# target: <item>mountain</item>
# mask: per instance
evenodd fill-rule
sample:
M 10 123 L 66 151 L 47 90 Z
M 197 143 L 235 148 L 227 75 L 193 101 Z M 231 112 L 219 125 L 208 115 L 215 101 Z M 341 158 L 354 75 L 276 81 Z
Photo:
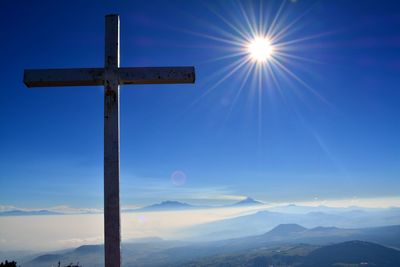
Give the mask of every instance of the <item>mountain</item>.
M 196 249 L 199 251 L 208 251 L 211 246 L 214 253 L 222 253 L 235 252 L 244 250 L 255 249 L 262 247 L 302 244 L 308 244 L 317 246 L 350 241 L 353 240 L 359 240 L 377 243 L 387 246 L 398 248 L 400 249 L 400 225 L 369 228 L 349 229 L 345 229 L 334 227 L 320 227 L 308 228 L 295 224 L 282 224 L 263 234 L 236 238 L 205 242 L 200 242 Z M 175 253 L 180 254 L 180 250 L 176 250 Z
M 288 244 L 303 243 L 317 245 L 325 245 L 331 243 L 347 242 L 353 240 L 359 240 L 377 243 L 388 246 L 395 247 L 400 249 L 400 225 L 377 227 L 370 228 L 348 229 L 333 227 L 322 227 L 306 228 L 296 224 L 282 224 L 284 225 L 279 225 L 270 231 L 260 235 L 234 239 L 229 242 L 240 244 L 240 246 L 257 246 L 267 244 Z
M 366 266 L 382 266 L 387 267 L 400 266 L 395 251 L 382 245 L 389 246 L 400 248 L 400 225 L 394 226 L 357 229 L 344 229 L 333 227 L 322 227 L 306 228 L 296 224 L 282 224 L 261 235 L 209 242 L 167 241 L 155 238 L 135 243 L 123 243 L 122 252 L 124 259 L 124 267 L 139 266 L 266 266 L 273 265 L 284 266 L 323 267 L 342 262 L 356 265 L 357 261 L 372 263 Z M 63 253 L 56 252 L 39 256 L 30 261 L 20 263 L 22 267 L 56 266 L 59 260 L 63 264 L 79 261 L 83 266 L 99 267 L 104 265 L 103 258 L 103 245 L 86 245 Z M 388 258 L 387 265 L 382 263 L 383 258 Z M 373 244 L 378 241 L 381 245 Z M 352 253 L 357 257 L 351 258 Z M 331 258 L 323 255 L 330 254 Z
M 164 251 L 166 251 L 172 247 L 179 247 L 186 246 L 187 242 L 177 241 L 164 241 L 160 239 L 158 241 L 154 237 L 147 243 L 143 238 L 141 242 L 129 243 L 122 243 L 122 251 L 124 267 L 143 266 L 154 266 L 155 262 L 160 266 L 164 266 L 165 260 L 173 261 L 173 255 L 164 255 Z M 59 261 L 61 262 L 61 266 L 65 266 L 70 263 L 75 263 L 79 262 L 80 265 L 94 267 L 104 267 L 104 245 L 84 245 L 74 249 L 61 252 L 62 251 L 44 254 L 29 259 L 25 261 L 17 262 L 23 267 L 31 267 L 58 266 Z
M 58 266 L 58 262 L 61 262 L 61 266 L 64 266 L 70 263 L 75 263 L 80 262 L 81 266 L 86 266 L 99 267 L 104 266 L 104 245 L 84 245 L 64 253 L 50 253 L 38 256 L 34 258 L 29 261 L 21 263 L 21 266 L 26 267 L 54 266 Z
M 274 212 L 263 210 L 264 211 L 259 211 L 252 214 L 241 216 L 193 226 L 181 231 L 196 240 L 207 241 L 218 240 L 232 238 L 236 238 L 255 235 L 260 235 L 272 229 L 279 224 L 300 224 L 309 227 L 323 225 L 340 220 L 332 215 L 320 216 L 297 214 L 290 214 Z
M 233 267 L 240 266 L 252 267 L 271 266 L 287 266 L 310 267 L 330 267 L 341 266 L 362 267 L 366 266 L 389 267 L 396 267 L 400 266 L 400 251 L 389 248 L 373 243 L 358 241 L 351 241 L 319 247 L 302 244 L 298 244 L 290 246 L 284 246 L 268 248 L 261 248 L 220 255 L 210 256 L 186 262 L 178 265 L 190 267 L 201 266 L 215 267 L 224 266 L 229 266 Z
M 258 205 L 262 205 L 265 204 L 259 201 L 257 201 L 250 197 L 246 197 L 245 199 L 235 203 L 229 206 L 247 206 Z
M 269 238 L 276 236 L 286 236 L 291 235 L 298 234 L 307 230 L 308 229 L 297 224 L 281 224 L 277 226 L 270 231 L 263 235 L 264 237 L 266 236 Z
M 373 243 L 358 241 L 351 241 L 322 247 L 311 252 L 304 260 L 304 262 L 300 267 L 314 267 L 337 266 L 369 266 L 392 267 L 396 267 L 400 266 L 400 251 L 389 248 Z
M 42 215 L 61 215 L 62 213 L 55 212 L 46 210 L 35 210 L 31 211 L 19 210 L 9 210 L 11 211 L 6 211 L 0 212 L 0 216 L 23 216 Z
M 61 254 L 45 254 L 40 256 L 39 256 L 32 260 L 32 263 L 36 264 L 41 264 L 43 262 L 55 262 L 59 260 L 62 256 Z
M 163 201 L 163 202 L 147 206 L 142 208 L 134 209 L 128 209 L 123 211 L 126 212 L 132 212 L 153 211 L 166 211 L 177 210 L 198 209 L 202 209 L 206 208 L 210 209 L 217 208 L 238 207 L 242 207 L 258 205 L 263 205 L 264 203 L 255 200 L 250 197 L 246 198 L 233 204 L 231 204 L 223 206 L 199 206 L 177 201 Z
M 295 247 L 300 244 L 306 244 L 310 247 L 316 247 L 355 240 L 362 240 L 368 242 L 377 242 L 379 239 L 380 244 L 393 247 L 400 248 L 400 225 L 396 226 L 356 229 L 342 229 L 334 227 L 324 227 L 306 228 L 296 224 L 284 224 L 277 226 L 272 230 L 260 235 L 206 242 L 198 242 L 187 245 L 183 247 L 176 247 L 166 250 L 163 255 L 168 255 L 178 261 L 183 261 L 196 258 L 205 257 L 213 257 L 219 255 L 236 254 L 245 251 L 260 251 L 260 249 L 264 249 L 281 250 L 280 247 Z M 265 266 L 277 264 L 278 263 L 273 261 L 266 264 L 262 260 L 262 264 L 254 266 Z M 207 264 L 193 264 L 193 266 L 209 266 L 207 260 Z M 221 266 L 232 266 L 228 264 L 221 264 Z M 249 266 L 244 264 L 238 266 Z M 299 250 L 304 252 L 304 248 Z M 182 266 L 192 266 L 183 264 Z M 291 263 L 287 266 L 293 266 Z M 308 247 L 307 251 L 311 250 Z M 211 263 L 210 266 L 215 266 Z M 298 260 L 296 258 L 291 260 Z
M 138 209 L 134 210 L 135 211 L 160 211 L 179 210 L 183 210 L 201 208 L 197 206 L 193 206 L 189 204 L 177 201 L 163 201 L 163 202 L 156 204 L 155 204 Z
M 74 250 L 74 253 L 83 255 L 93 253 L 103 253 L 104 246 L 100 245 L 82 245 Z
M 330 227 L 334 226 L 340 228 L 367 228 L 381 226 L 399 225 L 400 221 L 400 210 L 397 208 L 390 208 L 371 211 L 347 210 L 339 212 L 335 209 L 335 213 L 321 212 L 317 211 L 305 213 L 292 213 L 274 212 L 269 209 L 256 212 L 250 214 L 197 225 L 182 230 L 181 232 L 196 240 L 208 241 L 232 238 L 236 238 L 254 235 L 260 235 L 270 230 L 280 224 L 298 224 L 308 228 L 318 227 L 316 226 Z

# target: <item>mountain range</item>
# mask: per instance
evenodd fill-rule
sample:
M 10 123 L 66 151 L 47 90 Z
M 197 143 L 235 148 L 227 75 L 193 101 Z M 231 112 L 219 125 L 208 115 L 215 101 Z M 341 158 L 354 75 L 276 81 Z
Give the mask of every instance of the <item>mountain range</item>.
M 249 236 L 254 235 L 259 235 L 268 231 L 280 224 L 299 224 L 306 227 L 311 228 L 319 226 L 328 227 L 334 226 L 341 228 L 364 228 L 382 226 L 396 225 L 400 223 L 400 208 L 390 208 L 388 209 L 383 209 L 368 211 L 358 209 L 352 210 L 345 209 L 341 212 L 336 209 L 335 212 L 320 212 L 314 211 L 306 213 L 294 213 L 274 212 L 269 209 L 256 212 L 255 213 L 197 225 L 180 230 L 180 233 L 190 236 L 193 240 L 202 241 L 208 241 Z
M 295 224 L 282 224 L 261 235 L 207 242 L 169 241 L 161 240 L 156 238 L 139 240 L 133 243 L 124 243 L 122 247 L 124 267 L 139 266 L 262 266 L 275 265 L 280 262 L 287 264 L 282 266 L 293 266 L 314 267 L 333 266 L 338 263 L 354 264 L 352 266 L 365 262 L 373 266 L 380 266 L 389 267 L 400 266 L 400 225 L 382 227 L 355 229 L 344 229 L 332 227 L 322 227 L 308 228 Z M 60 261 L 64 263 L 79 262 L 84 266 L 91 266 L 95 267 L 103 265 L 103 245 L 85 245 L 72 250 L 40 255 L 21 263 L 22 267 L 54 266 Z
M 173 201 L 169 200 L 143 207 L 142 208 L 128 209 L 123 210 L 122 212 L 140 212 L 163 211 L 188 210 L 195 209 L 223 208 L 226 207 L 237 207 L 252 206 L 261 205 L 265 204 L 250 197 L 246 197 L 246 198 L 233 204 L 226 205 L 222 206 L 207 206 L 205 205 L 201 206 L 197 205 L 193 205 L 186 203 L 177 201 Z M 32 210 L 12 209 L 14 210 L 0 211 L 0 216 L 19 216 L 42 215 L 53 215 L 74 214 L 70 212 L 68 213 L 51 211 L 49 210 Z M 81 214 L 83 213 L 80 211 L 75 214 Z M 87 214 L 94 212 L 83 212 Z
M 235 203 L 221 206 L 193 205 L 187 203 L 176 201 L 164 201 L 160 203 L 154 204 L 140 208 L 134 209 L 125 210 L 125 212 L 139 212 L 162 211 L 169 211 L 180 210 L 203 209 L 218 208 L 241 207 L 247 207 L 252 206 L 263 205 L 263 203 L 254 199 L 250 197 L 246 197 L 246 198 Z
M 400 207 L 384 208 L 368 208 L 353 206 L 351 207 L 339 208 L 323 206 L 301 206 L 293 204 L 270 207 L 265 207 L 265 211 L 278 214 L 287 214 L 287 213 L 295 215 L 308 214 L 313 214 L 317 216 L 320 214 L 345 215 L 345 213 L 362 216 L 368 213 L 372 214 L 385 213 L 391 214 L 396 213 L 396 216 L 400 216 Z M 235 203 L 220 206 L 198 205 L 193 205 L 188 203 L 177 201 L 173 201 L 169 200 L 139 208 L 123 209 L 122 212 L 135 212 L 166 211 L 183 210 L 200 209 L 223 208 L 245 207 L 258 206 L 262 207 L 265 203 L 256 200 L 250 197 L 246 197 L 246 198 Z M 37 210 L 32 210 L 14 209 L 12 210 L 0 211 L 0 216 L 18 216 L 41 215 L 51 215 L 74 214 L 85 214 L 98 213 L 102 211 L 79 210 L 81 209 L 65 211 L 59 210 L 56 211 L 43 209 Z
M 339 266 L 358 267 L 370 266 L 383 267 L 398 267 L 400 263 L 400 251 L 382 246 L 378 244 L 356 240 L 336 244 L 317 247 L 305 244 L 301 244 L 290 246 L 285 246 L 270 248 L 262 248 L 258 250 L 248 251 L 237 253 L 213 256 L 187 262 L 178 266 L 186 266 L 190 267 L 201 266 L 213 267 L 222 266 L 243 266 L 250 267 L 273 266 L 321 267 L 335 267 Z

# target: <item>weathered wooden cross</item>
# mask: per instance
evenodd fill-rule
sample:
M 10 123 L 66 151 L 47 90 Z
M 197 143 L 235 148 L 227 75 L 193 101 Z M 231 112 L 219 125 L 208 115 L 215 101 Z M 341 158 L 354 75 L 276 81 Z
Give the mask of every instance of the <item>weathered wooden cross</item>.
M 119 113 L 119 84 L 164 84 L 187 83 L 194 83 L 195 79 L 194 67 L 148 67 L 120 68 L 120 46 L 119 15 L 107 15 L 105 18 L 105 64 L 104 68 L 47 69 L 24 70 L 24 82 L 27 87 L 79 86 L 104 85 L 105 91 L 104 114 L 104 217 L 105 263 L 105 267 L 120 267 L 121 263 L 120 252 L 120 215 L 119 192 L 119 176 L 120 168 L 119 159 L 120 155 L 119 150 L 119 122 L 120 118 Z

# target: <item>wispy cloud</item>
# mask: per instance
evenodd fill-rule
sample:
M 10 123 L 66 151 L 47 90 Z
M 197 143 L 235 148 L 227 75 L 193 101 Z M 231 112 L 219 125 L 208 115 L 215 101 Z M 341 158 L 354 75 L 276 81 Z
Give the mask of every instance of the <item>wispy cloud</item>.
M 152 204 L 148 201 L 156 202 L 166 200 L 180 200 L 209 202 L 209 204 L 218 204 L 225 201 L 235 201 L 244 199 L 246 196 L 239 194 L 234 190 L 227 186 L 194 186 L 183 183 L 184 184 L 177 184 L 167 179 L 160 179 L 144 177 L 132 177 L 128 179 L 130 183 L 121 184 L 122 196 L 128 202 L 134 204 Z
M 94 208 L 71 207 L 67 205 L 62 205 L 50 207 L 42 207 L 32 208 L 20 207 L 9 205 L 0 205 L 0 212 L 13 211 L 13 210 L 26 211 L 37 211 L 44 210 L 65 214 L 78 214 L 95 213 L 99 213 L 103 211 L 102 209 Z
M 11 205 L 0 205 L 0 212 L 13 210 L 17 208 L 16 207 Z
M 248 196 L 242 195 L 234 195 L 224 194 L 226 195 L 221 195 L 215 196 L 214 200 L 231 200 L 238 201 L 243 200 Z
M 128 205 L 125 205 L 121 206 L 121 210 L 123 213 L 123 211 L 135 209 L 143 207 L 143 206 L 132 204 Z
M 400 207 L 400 196 L 366 198 L 359 198 L 355 196 L 353 198 L 333 199 L 323 199 L 316 196 L 311 200 L 306 200 L 287 202 L 270 202 L 262 207 L 266 208 L 277 207 L 284 205 L 292 204 L 308 206 L 323 206 L 341 208 L 345 208 L 354 206 L 368 208 L 379 208 Z M 207 191 L 207 188 L 186 188 L 184 192 L 176 190 L 174 194 L 168 195 L 172 198 L 167 197 L 163 200 L 172 199 L 184 200 L 191 204 L 196 204 L 196 201 L 204 202 L 202 201 L 213 202 L 234 202 L 242 200 L 247 196 L 241 195 L 225 194 L 223 190 L 214 190 L 217 188 L 211 188 L 215 191 Z M 103 209 L 97 208 L 71 207 L 67 205 L 62 205 L 44 208 L 32 208 L 18 207 L 10 205 L 0 205 L 0 212 L 10 211 L 10 210 L 33 211 L 46 210 L 70 215 L 77 214 L 91 214 L 102 213 Z M 143 205 L 133 203 L 121 206 L 121 210 L 122 212 L 143 207 Z M 148 203 L 153 204 L 157 202 Z
M 355 196 L 353 198 L 335 199 L 322 199 L 317 196 L 312 200 L 308 201 L 303 201 L 288 203 L 284 204 L 294 204 L 310 206 L 319 206 L 321 205 L 331 207 L 336 207 L 341 208 L 355 206 L 369 208 L 383 208 L 396 207 L 400 207 L 400 196 L 383 197 L 363 198 L 359 198 Z M 284 203 L 279 203 L 282 204 Z
M 91 213 L 99 213 L 104 211 L 102 209 L 92 208 L 79 208 L 71 207 L 67 205 L 58 205 L 60 206 L 56 206 L 45 209 L 47 210 L 61 213 L 68 214 L 72 214 Z
M 79 214 L 75 215 L 35 216 L 13 217 L 4 217 L 0 218 L 0 250 L 21 249 L 44 250 L 76 247 L 85 244 L 98 244 L 103 243 L 103 218 L 102 214 Z M 181 229 L 195 225 L 235 217 L 257 211 L 256 208 L 248 207 L 242 207 L 240 208 L 223 208 L 180 211 L 124 213 L 121 214 L 121 232 L 123 240 L 146 237 L 152 237 L 156 236 L 161 238 L 174 240 L 185 237 L 186 233 L 182 233 Z M 36 240 L 40 240 L 39 244 Z

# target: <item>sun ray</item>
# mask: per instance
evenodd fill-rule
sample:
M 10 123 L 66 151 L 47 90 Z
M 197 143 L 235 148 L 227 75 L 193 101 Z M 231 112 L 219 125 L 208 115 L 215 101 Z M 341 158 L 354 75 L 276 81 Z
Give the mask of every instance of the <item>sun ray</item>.
M 276 27 L 275 25 L 281 13 L 286 2 L 287 1 L 282 1 L 282 2 L 278 10 L 273 19 L 273 21 L 272 21 L 270 26 L 268 27 L 267 36 L 273 36 L 275 31 L 276 31 L 275 28 Z
M 229 27 L 237 33 L 244 39 L 247 40 L 251 37 L 245 29 L 240 29 L 220 14 L 208 5 L 208 9 L 215 15 L 220 19 Z
M 237 91 L 233 99 L 228 112 L 225 118 L 224 123 L 230 118 L 231 114 L 233 111 L 234 105 L 235 107 L 237 100 L 238 102 L 239 97 L 242 92 L 244 87 L 248 81 L 249 78 L 252 71 L 255 66 L 255 65 L 248 64 L 248 65 L 244 67 L 246 68 L 244 76 L 242 81 L 237 89 Z
M 284 58 L 295 59 L 301 61 L 309 62 L 311 63 L 324 64 L 324 62 L 317 60 L 292 54 L 282 52 L 278 51 L 274 51 L 274 55 L 275 54 L 280 57 Z
M 293 29 L 293 25 L 297 24 L 300 20 L 304 18 L 314 7 L 315 4 L 309 8 L 304 12 L 289 23 L 282 29 L 280 30 L 275 34 L 274 33 L 272 38 L 273 38 L 278 42 L 280 41 L 282 37 L 285 37 L 285 35 L 288 35 L 288 31 L 292 29 Z
M 244 65 L 247 63 L 248 63 L 249 59 L 243 59 L 239 61 L 234 62 L 237 63 L 235 67 L 234 67 L 220 79 L 203 93 L 198 99 L 193 102 L 190 106 L 194 106 L 196 104 L 203 98 L 211 92 L 216 88 L 222 83 L 230 77 L 236 72 Z
M 285 103 L 287 104 L 287 101 L 281 86 L 277 79 L 277 78 L 271 64 L 267 64 L 266 67 L 266 69 L 269 75 L 270 78 L 271 76 L 271 80 L 275 87 L 276 87 L 279 94 Z
M 216 41 L 232 45 L 237 46 L 241 46 L 246 42 L 239 40 L 235 40 L 219 37 L 211 35 L 193 31 L 189 30 L 181 29 L 174 29 L 176 30 L 184 33 L 193 35 L 205 38 Z
M 241 13 L 244 18 L 247 25 L 249 32 L 250 30 L 251 36 L 255 36 L 257 33 L 254 28 L 250 21 L 250 20 L 247 13 L 246 12 L 240 1 L 238 1 L 236 2 L 241 12 Z
M 240 77 L 228 111 L 223 124 L 230 118 L 234 108 L 243 94 L 247 95 L 256 114 L 258 129 L 258 139 L 261 139 L 265 113 L 265 99 L 269 96 L 274 96 L 274 91 L 286 104 L 290 104 L 287 92 L 293 92 L 296 97 L 300 99 L 303 104 L 308 105 L 303 92 L 308 91 L 319 100 L 326 104 L 331 105 L 322 95 L 304 80 L 302 75 L 298 74 L 300 63 L 321 64 L 324 63 L 308 56 L 309 52 L 300 54 L 299 52 L 309 48 L 305 47 L 310 41 L 326 36 L 332 33 L 319 33 L 300 36 L 299 32 L 304 26 L 305 17 L 314 9 L 315 4 L 310 5 L 297 16 L 291 16 L 288 1 L 282 1 L 278 4 L 260 1 L 254 2 L 247 2 L 235 0 L 231 2 L 234 9 L 225 9 L 230 12 L 231 17 L 226 16 L 217 6 L 207 5 L 207 10 L 222 23 L 210 23 L 215 20 L 200 22 L 209 29 L 205 32 L 196 32 L 192 30 L 179 30 L 211 41 L 221 46 L 221 54 L 205 60 L 200 64 L 208 64 L 214 62 L 228 62 L 227 66 L 212 71 L 203 81 L 205 91 L 188 107 L 193 107 L 227 80 L 234 75 Z
M 241 57 L 247 54 L 248 53 L 244 51 L 240 51 L 235 53 L 225 55 L 223 56 L 218 57 L 209 59 L 202 62 L 199 64 L 205 64 L 207 63 L 219 61 L 232 58 Z
M 258 11 L 259 9 L 259 15 L 258 13 L 259 19 L 259 21 L 262 21 L 260 22 L 264 21 L 263 14 L 263 1 L 261 1 L 260 4 Z M 258 32 L 259 34 L 264 32 L 263 25 L 263 23 L 258 23 Z
M 243 61 L 245 60 L 245 58 L 241 58 L 234 61 L 222 68 L 214 72 L 206 77 L 202 79 L 202 84 L 206 85 L 207 84 L 210 82 L 215 81 L 215 78 L 217 78 L 233 69 L 237 66 Z
M 314 89 L 305 82 L 299 77 L 282 64 L 277 60 L 276 59 L 272 59 L 277 65 L 279 67 L 285 72 L 301 84 L 306 88 L 312 93 L 316 96 L 323 102 L 329 105 L 330 106 L 332 106 L 333 105 L 329 102 L 321 95 Z
M 280 42 L 280 47 L 284 47 L 306 41 L 313 39 L 315 39 L 336 33 L 335 31 L 331 31 L 333 32 L 329 32 L 319 33 L 314 35 L 310 35 L 300 38 L 294 39 L 284 42 Z
M 263 116 L 262 111 L 262 105 L 263 101 L 262 96 L 263 96 L 262 83 L 262 73 L 263 65 L 259 65 L 258 74 L 258 142 L 262 141 L 261 140 L 262 134 L 262 120 Z

